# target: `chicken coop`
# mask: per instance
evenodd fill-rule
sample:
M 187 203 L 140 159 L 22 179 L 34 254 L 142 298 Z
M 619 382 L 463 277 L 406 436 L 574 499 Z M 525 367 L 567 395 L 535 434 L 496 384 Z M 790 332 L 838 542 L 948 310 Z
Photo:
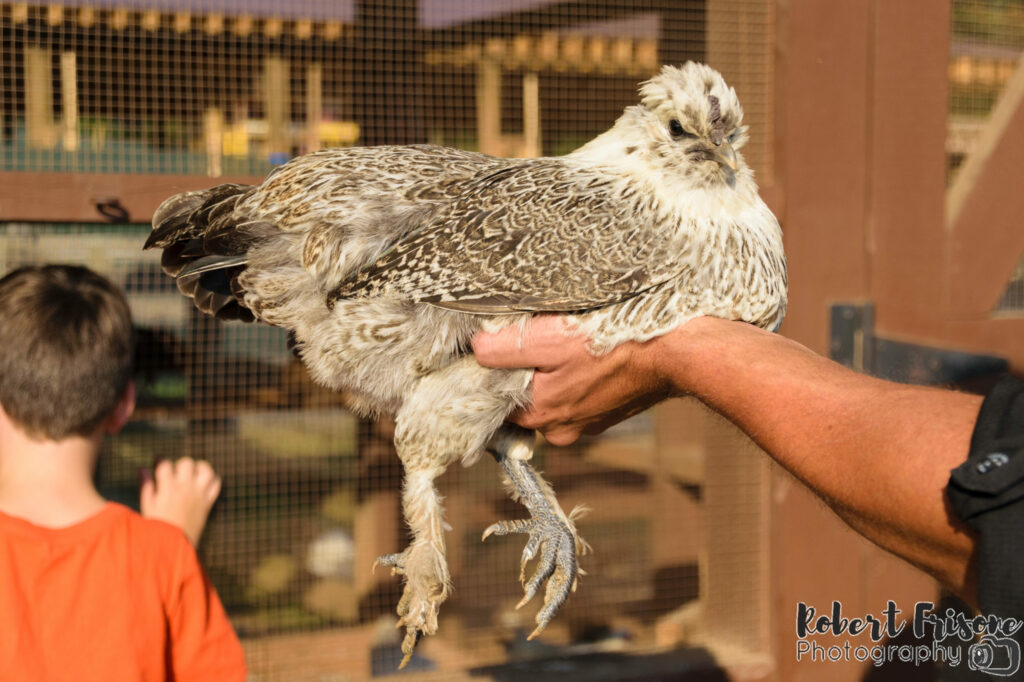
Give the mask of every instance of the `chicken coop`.
M 402 675 L 411 680 L 861 680 L 874 671 L 866 663 L 796 662 L 793 623 L 797 601 L 842 602 L 853 612 L 878 611 L 887 599 L 935 598 L 936 583 L 858 537 L 734 427 L 693 401 L 673 400 L 567 448 L 540 443 L 535 458 L 566 507 L 589 506 L 578 527 L 595 551 L 583 558 L 580 586 L 539 639 L 528 640 L 539 600 L 518 611 L 520 540 L 480 535 L 493 521 L 522 515 L 502 488 L 499 467 L 487 457 L 471 468 L 452 467 L 438 484 L 447 506 L 447 539 L 454 591 L 441 610 L 439 634 L 423 640 L 403 671 L 395 611 L 402 584 L 373 561 L 406 545 L 400 511 L 401 467 L 391 444 L 393 423 L 357 419 L 344 396 L 313 384 L 279 328 L 213 320 L 197 313 L 160 269 L 159 253 L 141 251 L 155 206 L 172 194 L 228 182 L 254 184 L 293 156 L 329 147 L 429 143 L 511 157 L 562 156 L 608 128 L 662 64 L 709 62 L 737 89 L 751 137 L 742 152 L 783 228 L 790 265 L 791 305 L 782 333 L 863 371 L 933 383 L 969 382 L 974 375 L 948 369 L 954 352 L 971 368 L 1024 367 L 1024 233 L 1013 217 L 1024 214 L 1015 161 L 1024 151 L 1024 3 L 1020 0 L 847 0 L 595 0 L 67 0 L 62 3 L 0 2 L 0 274 L 30 262 L 80 262 L 108 276 L 126 291 L 139 333 L 138 408 L 127 428 L 105 446 L 97 477 L 104 495 L 137 508 L 138 471 L 161 456 L 209 459 L 226 483 L 200 547 L 200 557 L 240 636 L 254 682 L 356 680 Z

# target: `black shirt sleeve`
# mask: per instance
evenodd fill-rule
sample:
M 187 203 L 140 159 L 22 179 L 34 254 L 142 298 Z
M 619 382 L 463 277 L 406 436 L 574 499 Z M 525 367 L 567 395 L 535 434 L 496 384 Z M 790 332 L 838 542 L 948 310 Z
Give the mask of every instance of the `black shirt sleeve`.
M 985 398 L 972 437 L 969 455 L 964 463 L 952 471 L 946 494 L 955 513 L 979 534 L 977 557 L 979 607 L 982 613 L 1007 617 L 1024 618 L 1024 382 L 1007 376 L 999 382 Z

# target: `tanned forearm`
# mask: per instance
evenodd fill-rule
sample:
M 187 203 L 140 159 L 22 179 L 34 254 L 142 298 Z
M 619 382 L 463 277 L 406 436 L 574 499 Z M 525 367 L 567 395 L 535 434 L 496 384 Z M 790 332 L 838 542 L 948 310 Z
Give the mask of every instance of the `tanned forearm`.
M 950 512 L 944 493 L 950 470 L 964 462 L 982 398 L 956 392 L 896 384 L 856 374 L 790 340 L 744 324 L 700 317 L 653 343 L 659 370 L 678 393 L 693 395 L 738 425 L 780 464 L 819 495 L 856 530 L 883 547 L 916 564 L 971 601 L 975 601 L 971 563 L 974 539 Z

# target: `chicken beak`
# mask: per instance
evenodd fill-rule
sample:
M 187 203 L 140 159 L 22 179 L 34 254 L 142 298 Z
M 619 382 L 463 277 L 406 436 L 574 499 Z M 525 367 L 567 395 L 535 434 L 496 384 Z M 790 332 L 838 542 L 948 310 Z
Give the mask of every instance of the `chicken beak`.
M 734 171 L 736 171 L 738 167 L 736 153 L 731 144 L 725 141 L 715 152 L 715 155 L 720 163 L 729 167 Z

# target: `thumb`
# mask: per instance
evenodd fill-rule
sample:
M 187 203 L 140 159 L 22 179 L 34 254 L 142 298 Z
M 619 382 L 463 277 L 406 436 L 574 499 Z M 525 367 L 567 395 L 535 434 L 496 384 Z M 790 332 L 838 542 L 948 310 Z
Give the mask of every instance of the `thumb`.
M 140 482 L 140 512 L 145 516 L 152 508 L 154 504 L 156 495 L 155 484 L 152 474 L 148 469 L 140 468 L 139 472 Z

